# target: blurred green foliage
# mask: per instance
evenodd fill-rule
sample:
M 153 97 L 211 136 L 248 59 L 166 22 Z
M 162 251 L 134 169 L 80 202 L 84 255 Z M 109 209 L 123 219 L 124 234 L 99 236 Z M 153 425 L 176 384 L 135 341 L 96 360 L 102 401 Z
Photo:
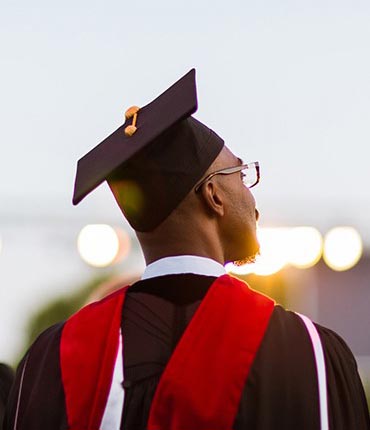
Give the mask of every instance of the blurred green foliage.
M 370 414 L 370 375 L 367 375 L 367 378 L 362 380 L 363 382 L 364 389 L 367 401 L 369 412 Z
M 31 316 L 29 323 L 27 325 L 26 339 L 24 349 L 21 354 L 23 356 L 26 351 L 38 336 L 42 332 L 49 327 L 61 321 L 65 320 L 83 306 L 91 294 L 97 287 L 111 278 L 112 274 L 106 274 L 104 275 L 96 276 L 76 289 L 73 293 L 59 297 L 51 301 L 39 309 L 35 314 Z

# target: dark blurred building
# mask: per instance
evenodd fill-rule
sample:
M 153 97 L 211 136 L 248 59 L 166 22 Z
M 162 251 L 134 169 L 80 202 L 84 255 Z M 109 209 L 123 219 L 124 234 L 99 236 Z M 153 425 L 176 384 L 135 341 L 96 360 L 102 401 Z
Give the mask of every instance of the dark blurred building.
M 331 269 L 321 260 L 315 267 L 306 270 L 290 269 L 285 270 L 286 290 L 286 300 L 288 307 L 306 314 L 319 323 L 332 329 L 342 336 L 356 356 L 370 356 L 370 254 L 365 254 L 354 268 L 346 271 L 338 272 Z

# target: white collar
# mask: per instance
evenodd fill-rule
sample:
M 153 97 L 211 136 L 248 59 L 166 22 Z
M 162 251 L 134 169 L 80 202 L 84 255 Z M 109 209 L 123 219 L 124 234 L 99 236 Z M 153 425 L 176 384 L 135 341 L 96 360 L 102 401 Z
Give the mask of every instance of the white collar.
M 223 265 L 209 258 L 190 255 L 182 255 L 180 256 L 173 256 L 160 259 L 148 265 L 145 269 L 141 279 L 147 279 L 160 276 L 173 274 L 190 273 L 208 276 L 213 276 L 218 277 L 227 273 Z

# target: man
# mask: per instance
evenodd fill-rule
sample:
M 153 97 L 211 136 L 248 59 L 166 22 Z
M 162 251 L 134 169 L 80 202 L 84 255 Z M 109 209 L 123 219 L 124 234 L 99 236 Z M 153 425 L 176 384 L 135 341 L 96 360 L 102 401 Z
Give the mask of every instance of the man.
M 319 429 L 370 429 L 369 418 L 364 394 L 353 355 L 343 341 L 332 331 L 312 323 L 306 318 L 285 310 L 266 297 L 249 289 L 246 284 L 225 274 L 224 263 L 252 261 L 259 249 L 256 233 L 258 214 L 250 188 L 259 182 L 259 167 L 257 162 L 244 165 L 225 145 L 219 136 L 191 116 L 197 109 L 195 71 L 191 71 L 150 104 L 141 109 L 134 107 L 127 111 L 125 124 L 78 162 L 74 199 L 75 205 L 103 181 L 107 181 L 122 212 L 135 230 L 147 263 L 142 279 L 99 302 L 83 309 L 66 322 L 52 327 L 39 337 L 20 365 L 8 410 L 5 429 L 142 430 Z

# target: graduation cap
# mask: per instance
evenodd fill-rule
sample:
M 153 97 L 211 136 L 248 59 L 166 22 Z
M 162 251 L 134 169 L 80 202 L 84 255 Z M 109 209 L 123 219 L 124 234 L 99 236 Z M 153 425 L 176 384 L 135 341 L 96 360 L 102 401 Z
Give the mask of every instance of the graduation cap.
M 224 142 L 220 137 L 206 126 L 191 116 L 197 109 L 195 70 L 193 69 L 153 101 L 143 108 L 133 107 L 127 110 L 125 123 L 78 161 L 73 200 L 73 204 L 77 204 L 89 193 L 106 180 L 112 188 L 117 202 L 131 226 L 137 231 L 151 231 L 161 223 L 179 204 L 202 177 L 222 149 Z

